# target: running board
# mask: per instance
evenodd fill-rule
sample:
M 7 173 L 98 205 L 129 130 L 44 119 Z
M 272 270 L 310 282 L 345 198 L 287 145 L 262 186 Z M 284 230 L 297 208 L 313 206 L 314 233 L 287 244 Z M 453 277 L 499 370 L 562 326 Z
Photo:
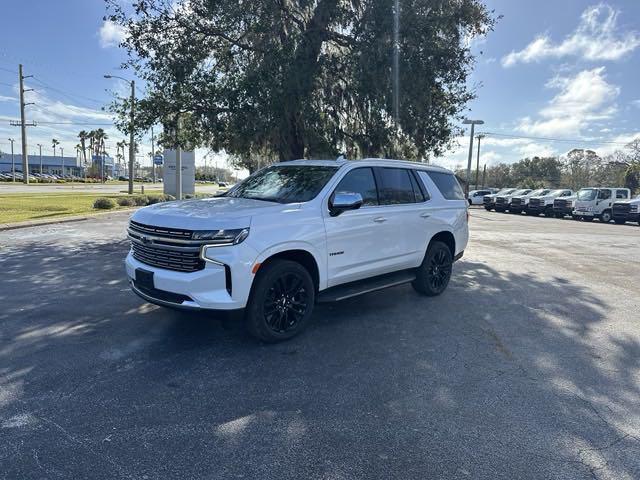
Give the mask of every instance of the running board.
M 344 284 L 329 288 L 319 293 L 317 299 L 317 303 L 325 303 L 338 301 L 383 289 L 411 282 L 416 279 L 416 274 L 412 271 L 400 271 Z

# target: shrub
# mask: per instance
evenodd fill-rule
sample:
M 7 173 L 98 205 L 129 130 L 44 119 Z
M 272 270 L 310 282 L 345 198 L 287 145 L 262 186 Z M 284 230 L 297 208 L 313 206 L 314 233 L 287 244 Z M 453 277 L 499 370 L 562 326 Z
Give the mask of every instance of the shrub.
M 106 210 L 115 208 L 116 204 L 116 203 L 113 199 L 104 197 L 100 197 L 102 198 L 97 198 L 94 202 L 93 207 L 96 209 L 104 209 Z
M 133 203 L 137 206 L 144 206 L 148 205 L 149 201 L 148 197 L 145 195 L 138 195 L 130 198 L 135 202 Z
M 133 198 L 126 196 L 122 196 L 124 197 L 119 197 L 117 200 L 118 205 L 125 207 L 129 207 L 134 206 L 136 205 L 135 201 Z

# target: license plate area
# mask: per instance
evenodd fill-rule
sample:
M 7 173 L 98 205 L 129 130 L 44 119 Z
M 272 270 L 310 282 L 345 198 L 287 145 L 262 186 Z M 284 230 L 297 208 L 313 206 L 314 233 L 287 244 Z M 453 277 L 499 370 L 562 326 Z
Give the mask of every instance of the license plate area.
M 135 282 L 136 286 L 147 289 L 152 290 L 154 289 L 154 273 L 145 269 L 137 268 L 135 271 Z

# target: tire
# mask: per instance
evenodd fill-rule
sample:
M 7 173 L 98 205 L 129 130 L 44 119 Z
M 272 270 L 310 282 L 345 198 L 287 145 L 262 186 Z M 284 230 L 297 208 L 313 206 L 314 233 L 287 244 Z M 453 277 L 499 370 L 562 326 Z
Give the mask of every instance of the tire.
M 473 204 L 471 199 L 468 199 L 468 202 L 469 206 L 472 206 Z
M 554 216 L 553 209 L 552 207 L 548 207 L 544 209 L 544 214 L 546 218 L 550 218 Z
M 614 222 L 619 225 L 625 224 L 627 222 L 623 219 L 615 219 L 614 217 Z
M 605 210 L 600 214 L 599 218 L 600 222 L 605 223 L 609 223 L 612 219 L 612 214 L 610 210 Z
M 594 218 L 593 216 L 588 216 L 590 217 L 581 217 L 581 220 L 588 222 L 593 222 Z
M 563 219 L 564 218 L 564 214 L 560 213 L 555 213 L 555 218 L 559 219 Z
M 484 205 L 485 210 L 490 211 L 492 210 L 491 207 L 485 206 Z
M 245 313 L 245 321 L 249 333 L 260 340 L 269 343 L 273 343 L 289 339 L 303 331 L 308 324 L 311 317 L 315 300 L 315 288 L 309 272 L 299 263 L 287 260 L 275 259 L 259 269 L 250 295 Z
M 453 261 L 452 252 L 444 242 L 436 241 L 430 245 L 421 265 L 416 270 L 417 277 L 412 283 L 413 288 L 418 292 L 427 296 L 436 296 L 441 294 L 446 289 L 451 277 Z

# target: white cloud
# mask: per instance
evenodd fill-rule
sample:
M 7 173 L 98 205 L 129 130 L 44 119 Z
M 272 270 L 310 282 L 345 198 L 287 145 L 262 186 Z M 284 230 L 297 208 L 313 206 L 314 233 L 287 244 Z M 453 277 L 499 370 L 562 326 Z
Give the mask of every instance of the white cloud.
M 604 67 L 581 71 L 573 77 L 555 77 L 546 84 L 550 88 L 560 89 L 560 91 L 539 114 L 542 118 L 538 120 L 533 120 L 529 117 L 521 118 L 517 129 L 529 135 L 550 136 L 564 136 L 579 135 L 583 129 L 589 127 L 589 122 L 610 119 L 616 111 L 615 100 L 620 92 L 620 87 L 606 82 Z
M 17 102 L 18 100 L 18 98 L 10 96 L 8 96 L 0 95 L 0 102 Z
M 636 49 L 640 44 L 640 35 L 637 31 L 617 32 L 617 20 L 620 12 L 605 4 L 588 7 L 582 14 L 578 27 L 561 42 L 556 44 L 547 34 L 540 35 L 522 50 L 512 52 L 502 58 L 502 65 L 507 68 L 520 62 L 528 63 L 548 58 L 560 58 L 570 56 L 577 56 L 589 61 L 600 60 L 617 60 Z
M 98 34 L 100 42 L 100 46 L 103 48 L 115 47 L 119 45 L 124 39 L 126 34 L 125 29 L 121 26 L 114 23 L 108 20 L 105 20 L 99 30 Z
M 640 108 L 640 99 L 636 100 L 635 100 L 631 102 L 635 107 Z

